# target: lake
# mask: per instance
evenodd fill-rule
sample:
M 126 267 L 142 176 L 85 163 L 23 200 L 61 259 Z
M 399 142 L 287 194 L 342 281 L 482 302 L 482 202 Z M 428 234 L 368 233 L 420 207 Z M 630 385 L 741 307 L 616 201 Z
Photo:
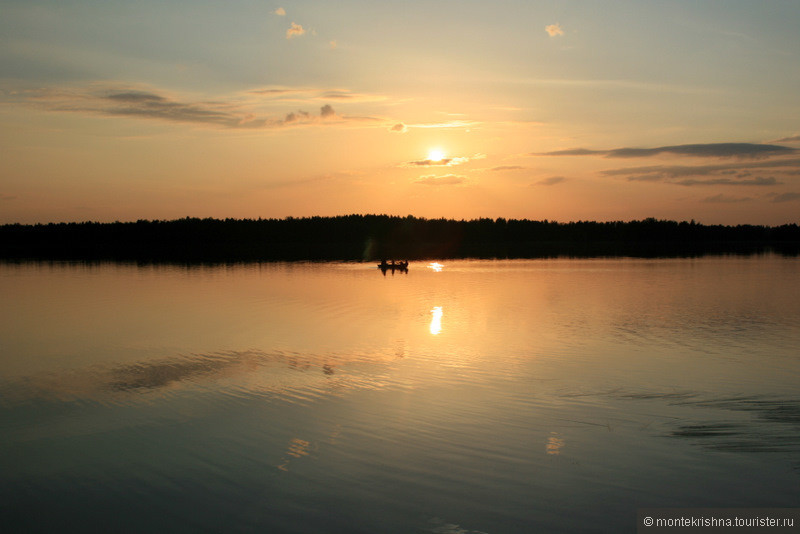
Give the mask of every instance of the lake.
M 633 532 L 638 507 L 797 507 L 800 492 L 800 259 L 770 255 L 667 259 L 561 259 L 412 263 L 407 273 L 385 273 L 363 263 L 275 263 L 199 266 L 57 263 L 2 263 L 0 270 L 0 519 L 5 531 L 442 533 Z

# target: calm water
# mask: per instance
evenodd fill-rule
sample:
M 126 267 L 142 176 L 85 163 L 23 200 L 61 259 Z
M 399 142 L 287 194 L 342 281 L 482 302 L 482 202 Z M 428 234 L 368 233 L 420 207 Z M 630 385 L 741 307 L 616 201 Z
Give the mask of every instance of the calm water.
M 274 264 L 207 267 L 47 264 L 0 264 L 0 523 L 14 531 L 225 532 L 483 533 L 633 531 L 637 507 L 796 507 L 800 497 L 800 260 L 764 256 L 659 260 L 450 261 L 440 265 L 412 264 L 407 274 L 383 275 L 369 264 Z

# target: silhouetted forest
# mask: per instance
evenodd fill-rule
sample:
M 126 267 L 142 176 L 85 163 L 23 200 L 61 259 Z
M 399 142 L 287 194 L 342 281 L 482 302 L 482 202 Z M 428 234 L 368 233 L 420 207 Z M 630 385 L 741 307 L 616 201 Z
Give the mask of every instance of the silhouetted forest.
M 26 225 L 15 224 L 0 226 L 0 257 L 8 259 L 61 259 L 213 262 L 275 260 L 347 260 L 473 258 L 523 258 L 565 256 L 631 256 L 635 257 L 692 256 L 714 253 L 754 253 L 771 251 L 796 255 L 800 249 L 800 228 L 796 223 L 774 227 L 749 225 L 725 226 L 651 219 L 626 222 L 559 222 L 504 219 L 447 220 L 381 215 L 346 215 L 348 216 L 272 219 L 211 219 L 187 218 L 169 221 L 147 221 L 104 223 L 91 222 Z

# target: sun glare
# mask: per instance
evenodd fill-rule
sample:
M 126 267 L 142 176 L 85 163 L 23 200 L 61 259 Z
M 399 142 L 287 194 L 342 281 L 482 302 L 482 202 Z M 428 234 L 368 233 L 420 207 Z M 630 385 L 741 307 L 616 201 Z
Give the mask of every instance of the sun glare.
M 431 310 L 432 316 L 431 322 L 429 328 L 430 333 L 433 335 L 437 335 L 441 332 L 442 328 L 441 321 L 443 315 L 442 306 L 436 306 Z
M 435 148 L 437 149 L 432 149 L 429 151 L 427 159 L 430 161 L 440 161 L 444 159 L 445 159 L 445 155 L 443 151 L 441 149 Z

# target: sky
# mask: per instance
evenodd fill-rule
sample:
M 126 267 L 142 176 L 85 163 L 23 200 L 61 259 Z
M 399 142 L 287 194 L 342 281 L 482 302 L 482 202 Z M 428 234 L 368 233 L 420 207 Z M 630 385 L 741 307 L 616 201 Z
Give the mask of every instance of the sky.
M 505 217 L 552 221 L 661 219 L 694 220 L 706 224 L 783 224 L 800 222 L 800 6 L 796 0 L 546 1 L 354 1 L 56 0 L 0 0 L 0 223 L 166 219 L 186 217 L 278 218 L 363 213 L 462 219 Z

